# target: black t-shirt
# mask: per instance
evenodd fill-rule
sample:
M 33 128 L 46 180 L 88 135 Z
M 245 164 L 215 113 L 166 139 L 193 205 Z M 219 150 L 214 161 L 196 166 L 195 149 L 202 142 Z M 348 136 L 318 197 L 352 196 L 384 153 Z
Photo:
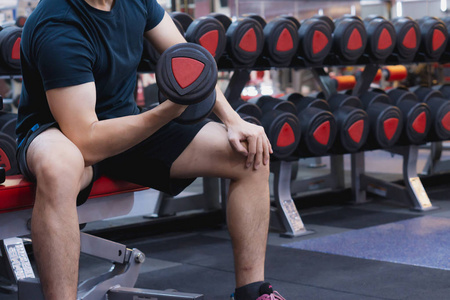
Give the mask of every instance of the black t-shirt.
M 157 25 L 162 19 L 165 10 L 154 0 L 116 0 L 112 10 L 108 12 L 95 9 L 83 0 L 41 0 L 27 21 L 22 33 L 21 56 L 23 83 L 18 115 L 17 133 L 19 144 L 30 129 L 37 126 L 55 121 L 49 109 L 45 92 L 51 89 L 76 85 L 94 81 L 96 86 L 96 113 L 100 120 L 140 113 L 133 97 L 136 81 L 136 73 L 143 49 L 143 34 Z

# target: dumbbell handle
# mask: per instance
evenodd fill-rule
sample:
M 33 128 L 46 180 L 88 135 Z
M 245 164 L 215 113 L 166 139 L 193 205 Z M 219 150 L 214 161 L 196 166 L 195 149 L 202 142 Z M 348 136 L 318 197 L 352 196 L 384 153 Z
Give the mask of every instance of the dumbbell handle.
M 372 82 L 377 82 L 381 80 L 382 76 L 385 79 L 383 80 L 392 82 L 393 81 L 404 80 L 407 76 L 407 68 L 401 65 L 396 66 L 387 66 L 383 68 L 378 70 L 377 74 Z M 339 76 L 332 77 L 336 84 L 337 91 L 349 90 L 354 88 L 356 85 L 356 77 L 353 75 L 343 75 Z

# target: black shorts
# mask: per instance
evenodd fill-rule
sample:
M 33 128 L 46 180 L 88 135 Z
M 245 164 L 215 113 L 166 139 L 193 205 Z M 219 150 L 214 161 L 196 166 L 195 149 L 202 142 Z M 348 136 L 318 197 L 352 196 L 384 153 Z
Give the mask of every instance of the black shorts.
M 92 188 L 93 182 L 102 175 L 115 179 L 123 180 L 156 189 L 171 195 L 176 195 L 182 191 L 195 180 L 195 178 L 181 179 L 170 178 L 170 170 L 173 163 L 178 157 L 183 152 L 203 126 L 207 124 L 208 120 L 203 121 L 192 125 L 181 125 L 174 122 L 170 122 L 144 141 L 122 153 L 93 165 L 94 175 L 93 180 L 89 186 L 80 192 L 77 201 L 78 205 L 86 201 Z M 17 158 L 20 170 L 22 174 L 32 181 L 36 180 L 33 174 L 29 171 L 26 160 L 26 152 L 33 139 L 41 133 L 51 127 L 59 128 L 57 123 L 52 123 L 33 127 L 27 134 L 18 147 L 17 154 Z

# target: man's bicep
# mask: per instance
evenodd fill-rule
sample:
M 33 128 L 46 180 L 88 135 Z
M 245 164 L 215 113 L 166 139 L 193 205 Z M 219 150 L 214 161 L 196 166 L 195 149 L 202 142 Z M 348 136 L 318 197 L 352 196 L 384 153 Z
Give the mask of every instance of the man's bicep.
M 144 36 L 151 42 L 158 52 L 162 53 L 166 49 L 175 44 L 186 42 L 186 41 L 179 31 L 169 15 L 165 13 L 163 18 L 160 23 L 150 30 L 145 32 Z
M 96 94 L 95 86 L 94 82 L 88 82 L 88 83 L 67 87 L 52 89 L 46 92 L 48 103 L 53 116 L 59 125 L 62 132 L 73 142 L 79 146 L 80 142 L 82 144 L 91 125 L 99 120 L 95 112 Z
M 53 25 L 48 25 L 44 33 L 42 29 L 37 36 L 33 46 L 34 48 L 31 52 L 31 59 L 33 59 L 40 74 L 45 90 L 55 89 L 60 87 L 73 86 L 92 81 L 94 80 L 92 71 L 95 59 L 95 51 L 91 46 L 83 35 L 72 27 L 63 25 L 59 26 Z

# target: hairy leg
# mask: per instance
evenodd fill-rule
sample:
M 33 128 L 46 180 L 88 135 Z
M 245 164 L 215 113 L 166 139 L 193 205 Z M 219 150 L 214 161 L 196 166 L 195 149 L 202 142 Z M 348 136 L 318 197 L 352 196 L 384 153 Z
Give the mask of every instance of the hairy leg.
M 269 189 L 269 166 L 262 166 L 257 170 L 245 167 L 246 158 L 232 149 L 228 140 L 226 130 L 222 125 L 215 123 L 209 123 L 199 132 L 192 142 L 174 163 L 171 170 L 171 177 L 182 178 L 204 176 L 227 178 L 231 179 L 228 197 L 227 214 L 227 221 L 230 234 L 232 240 L 235 263 L 236 285 L 238 287 L 254 282 L 264 280 L 264 266 L 270 210 Z
M 76 299 L 78 279 L 78 270 L 80 251 L 80 241 L 78 219 L 76 208 L 76 199 L 80 190 L 88 185 L 92 177 L 92 167 L 85 167 L 83 158 L 78 148 L 57 129 L 52 128 L 43 132 L 33 140 L 27 152 L 27 161 L 30 171 L 37 177 L 35 202 L 32 216 L 31 229 L 34 253 L 36 258 L 39 275 L 46 300 L 59 299 Z

